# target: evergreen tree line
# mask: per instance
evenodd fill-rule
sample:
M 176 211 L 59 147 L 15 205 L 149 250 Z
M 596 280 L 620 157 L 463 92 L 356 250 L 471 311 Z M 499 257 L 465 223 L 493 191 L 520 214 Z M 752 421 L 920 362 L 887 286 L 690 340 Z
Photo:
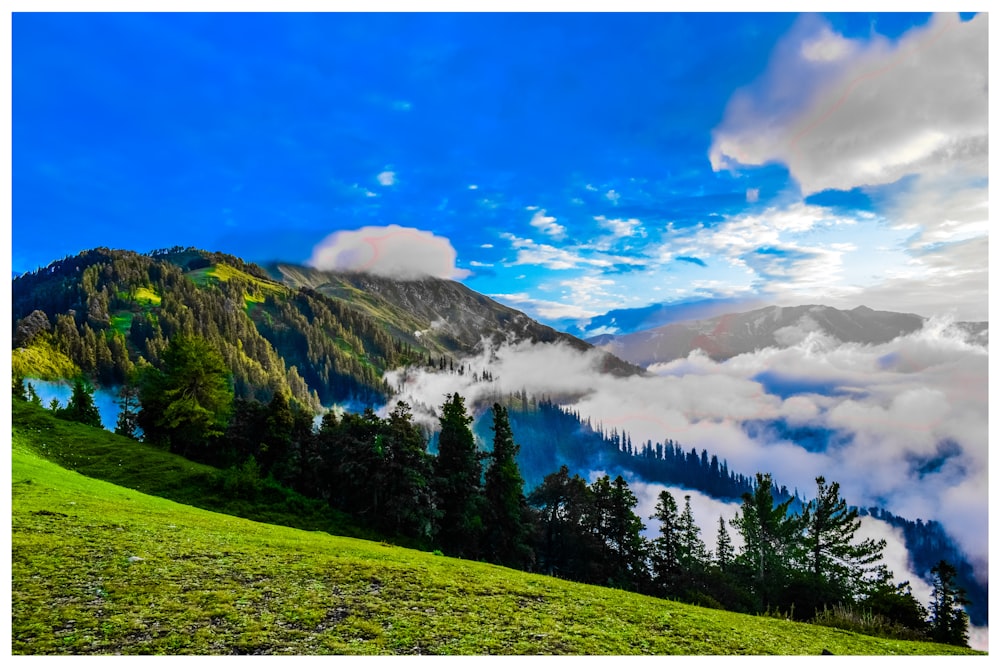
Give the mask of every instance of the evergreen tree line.
M 626 431 L 613 428 L 609 431 L 601 424 L 595 424 L 571 409 L 560 406 L 547 397 L 535 400 L 522 393 L 493 399 L 510 407 L 511 420 L 521 442 L 528 454 L 522 462 L 526 479 L 535 486 L 550 469 L 554 460 L 573 469 L 628 470 L 644 480 L 669 485 L 682 485 L 722 500 L 738 501 L 755 486 L 753 478 L 730 469 L 726 460 L 704 450 L 686 449 L 673 439 L 665 438 L 660 442 L 634 443 Z M 791 499 L 793 511 L 801 510 L 802 500 L 785 486 L 776 484 L 773 493 L 779 501 Z
M 968 623 L 964 593 L 955 582 L 955 568 L 943 560 L 934 567 L 935 595 L 929 612 L 914 597 L 907 583 L 897 584 L 881 561 L 885 541 L 858 540 L 859 513 L 839 496 L 839 485 L 817 477 L 817 495 L 798 513 L 791 511 L 792 499 L 777 501 L 770 474 L 757 474 L 752 492 L 743 493 L 739 514 L 728 524 L 720 517 L 715 553 L 708 551 L 686 495 L 682 511 L 670 491 L 662 491 L 650 520 L 657 520 L 659 537 L 646 539 L 644 520 L 633 511 L 639 503 L 622 476 L 603 476 L 588 484 L 563 465 L 526 496 L 507 408 L 493 404 L 492 451 L 479 451 L 462 395 L 450 394 L 440 410 L 436 457 L 428 453 L 427 436 L 413 421 L 409 406 L 401 401 L 385 419 L 368 409 L 363 414 L 325 414 L 318 429 L 313 427 L 311 408 L 284 393 L 275 393 L 269 402 L 234 398 L 231 375 L 220 353 L 201 337 L 176 336 L 163 353 L 160 367 L 143 367 L 136 384 L 133 420 L 146 440 L 194 460 L 268 477 L 306 495 L 321 498 L 376 530 L 449 555 L 480 560 L 576 580 L 747 613 L 772 613 L 810 621 L 834 608 L 853 607 L 890 620 L 893 635 L 966 644 Z M 87 387 L 77 382 L 70 404 L 58 416 L 87 421 Z M 740 536 L 742 546 L 734 550 L 730 527 Z M 24 397 L 23 381 L 15 385 L 15 396 Z M 119 420 L 119 432 L 126 433 L 127 415 Z

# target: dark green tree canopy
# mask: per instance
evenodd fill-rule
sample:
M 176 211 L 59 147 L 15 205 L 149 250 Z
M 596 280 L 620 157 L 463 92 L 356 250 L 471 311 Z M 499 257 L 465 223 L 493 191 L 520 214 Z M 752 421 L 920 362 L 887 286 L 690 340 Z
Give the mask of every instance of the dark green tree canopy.
M 866 585 L 871 583 L 871 575 L 877 572 L 886 544 L 885 540 L 866 539 L 859 542 L 855 540 L 855 535 L 861 524 L 857 509 L 849 509 L 844 498 L 839 495 L 839 483 L 826 484 L 825 477 L 816 477 L 817 489 L 816 497 L 805 506 L 802 518 L 804 529 L 803 543 L 807 568 L 817 583 L 827 586 L 839 597 L 857 597 L 865 592 Z
M 490 561 L 513 567 L 523 567 L 532 559 L 528 540 L 530 516 L 523 490 L 524 483 L 516 459 L 520 447 L 515 444 L 506 409 L 496 402 L 492 407 L 494 437 L 490 463 L 485 473 L 485 485 L 484 490 L 486 502 L 485 525 L 485 550 Z
M 441 513 L 441 523 L 438 539 L 443 551 L 451 555 L 478 558 L 483 527 L 482 467 L 471 428 L 472 417 L 467 413 L 463 397 L 458 392 L 448 396 L 442 408 L 437 455 L 434 468 L 435 489 Z
M 221 355 L 204 339 L 193 336 L 174 336 L 161 356 L 161 368 L 149 367 L 142 373 L 139 383 L 140 411 L 137 419 L 147 439 L 169 445 L 172 451 L 198 458 L 198 452 L 204 452 L 210 440 L 223 434 L 229 419 L 233 400 L 231 375 Z
M 99 411 L 93 401 L 93 387 L 80 378 L 76 378 L 74 382 L 71 396 L 66 407 L 56 411 L 57 416 L 67 420 L 80 422 L 98 428 L 103 428 Z

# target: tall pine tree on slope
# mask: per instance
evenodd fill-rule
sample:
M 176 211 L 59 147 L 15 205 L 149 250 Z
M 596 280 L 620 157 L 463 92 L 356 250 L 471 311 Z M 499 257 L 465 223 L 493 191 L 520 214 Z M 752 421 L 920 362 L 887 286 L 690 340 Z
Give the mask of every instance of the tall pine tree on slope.
M 470 425 L 472 421 L 466 410 L 463 397 L 458 392 L 449 395 L 442 408 L 442 415 L 439 419 L 441 428 L 434 468 L 434 486 L 441 514 L 438 541 L 442 550 L 449 555 L 468 558 L 477 558 L 480 554 L 480 545 L 483 529 L 483 498 L 481 482 L 482 468 Z
M 772 480 L 770 474 L 757 473 L 755 492 L 745 494 L 739 513 L 731 522 L 739 530 L 744 543 L 737 560 L 761 611 L 777 605 L 793 573 L 800 549 L 800 520 L 789 512 L 790 499 L 778 505 L 774 502 Z
M 523 491 L 524 483 L 516 459 L 520 447 L 515 444 L 506 409 L 496 402 L 492 409 L 494 438 L 490 464 L 486 471 L 484 492 L 486 500 L 485 525 L 485 552 L 489 561 L 512 567 L 526 567 L 531 560 L 531 549 L 528 542 L 531 517 Z
M 877 573 L 887 541 L 883 540 L 866 539 L 859 542 L 855 540 L 855 535 L 861 524 L 857 508 L 848 509 L 845 499 L 839 495 L 839 483 L 826 484 L 825 477 L 816 477 L 817 493 L 815 498 L 807 504 L 801 517 L 804 528 L 803 543 L 805 551 L 805 564 L 811 576 L 816 603 L 828 599 L 831 604 L 836 600 L 855 599 L 867 593 L 868 584 L 874 585 L 873 575 Z

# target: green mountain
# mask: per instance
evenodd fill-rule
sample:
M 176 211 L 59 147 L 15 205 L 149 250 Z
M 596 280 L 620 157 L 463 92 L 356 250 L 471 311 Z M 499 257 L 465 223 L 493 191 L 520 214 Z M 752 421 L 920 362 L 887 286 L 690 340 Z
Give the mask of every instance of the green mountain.
M 536 323 L 524 314 L 501 305 L 454 282 L 441 280 L 395 281 L 357 274 L 331 274 L 293 265 L 273 265 L 268 271 L 233 256 L 188 248 L 176 248 L 146 254 L 97 247 L 15 278 L 12 283 L 13 363 L 15 374 L 56 378 L 84 373 L 106 387 L 125 383 L 135 365 L 157 363 L 171 336 L 196 334 L 209 340 L 221 353 L 232 372 L 237 396 L 267 400 L 278 390 L 313 408 L 351 399 L 363 403 L 379 402 L 391 391 L 381 378 L 386 369 L 474 352 L 481 339 L 547 342 L 562 341 L 578 349 L 590 349 L 589 344 Z M 630 373 L 639 370 L 603 352 L 609 372 Z
M 249 490 L 223 473 L 98 429 L 55 419 L 46 411 L 15 400 L 12 437 L 11 648 L 14 655 L 109 655 L 534 654 L 619 655 L 632 654 L 795 655 L 937 655 L 977 653 L 961 647 L 872 637 L 835 628 L 715 610 L 473 562 L 325 532 L 337 528 L 317 514 L 317 521 L 297 521 L 298 528 L 277 525 L 301 499 L 264 487 L 254 502 Z M 276 518 L 263 511 L 269 498 Z
M 311 289 L 371 316 L 382 322 L 395 338 L 411 345 L 449 354 L 470 354 L 482 349 L 484 340 L 494 345 L 506 342 L 561 343 L 580 351 L 592 350 L 593 346 L 575 337 L 539 323 L 521 312 L 501 304 L 454 281 L 429 277 L 418 280 L 396 280 L 364 273 L 335 272 L 282 263 L 272 263 L 265 266 L 271 276 L 290 286 Z M 637 368 L 608 353 L 600 352 L 603 360 L 602 371 L 619 375 L 628 375 L 642 372 Z

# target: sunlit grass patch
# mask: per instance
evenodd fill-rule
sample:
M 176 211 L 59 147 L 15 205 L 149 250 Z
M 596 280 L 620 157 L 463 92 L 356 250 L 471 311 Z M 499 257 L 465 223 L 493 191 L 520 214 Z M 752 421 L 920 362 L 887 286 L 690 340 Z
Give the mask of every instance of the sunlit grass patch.
M 121 311 L 111 316 L 110 321 L 111 327 L 123 334 L 128 334 L 131 327 L 134 316 L 134 313 L 127 311 Z
M 29 378 L 35 378 L 47 380 L 57 380 L 79 376 L 81 372 L 80 368 L 64 353 L 55 348 L 47 334 L 35 338 L 28 347 L 17 348 L 11 351 L 11 363 L 13 375 Z
M 153 290 L 147 287 L 140 287 L 136 290 L 135 299 L 140 305 L 159 307 L 161 304 L 162 298 Z

